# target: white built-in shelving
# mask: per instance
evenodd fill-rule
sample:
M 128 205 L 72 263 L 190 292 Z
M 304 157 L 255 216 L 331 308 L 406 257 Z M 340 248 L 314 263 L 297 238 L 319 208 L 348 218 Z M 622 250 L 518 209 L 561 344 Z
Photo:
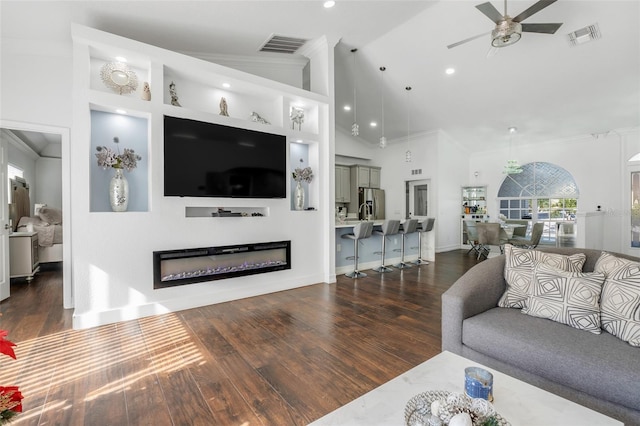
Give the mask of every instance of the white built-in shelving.
M 147 188 L 153 177 L 153 169 L 161 166 L 162 153 L 152 152 L 153 141 L 162 139 L 161 119 L 166 115 L 254 130 L 285 135 L 289 143 L 309 144 L 309 166 L 318 171 L 319 144 L 326 140 L 327 100 L 325 96 L 269 81 L 258 77 L 212 63 L 150 46 L 145 49 L 137 49 L 134 41 L 108 34 L 106 38 L 113 38 L 114 44 L 96 43 L 88 45 L 88 100 L 90 109 L 117 114 L 125 109 L 127 115 L 149 119 L 149 158 L 144 160 L 153 162 L 145 179 Z M 128 94 L 119 94 L 106 87 L 99 76 L 103 64 L 116 61 L 121 55 L 127 58 L 126 66 L 137 76 L 138 90 Z M 292 107 L 304 109 L 304 120 L 300 128 L 289 120 Z M 141 100 L 142 86 L 146 81 L 151 87 L 151 101 Z M 79 39 L 95 30 L 78 26 L 74 31 Z M 172 105 L 169 86 L 173 82 L 180 106 Z M 220 104 L 222 97 L 226 100 L 228 116 L 220 115 Z M 254 112 L 270 123 L 264 124 L 251 119 Z M 310 194 L 319 194 L 317 181 L 310 186 Z M 317 206 L 319 199 L 308 200 L 309 206 Z M 91 198 L 105 195 L 91 193 Z M 92 154 L 90 162 L 96 161 Z M 292 163 L 291 170 L 298 165 Z M 158 196 L 151 192 L 149 197 Z
M 307 51 L 312 70 L 312 92 L 203 60 L 76 24 L 72 28 L 73 52 L 73 129 L 71 133 L 70 168 L 73 248 L 74 327 L 86 327 L 257 295 L 320 282 L 333 282 L 332 205 L 333 177 L 330 114 L 332 71 L 326 65 L 334 46 L 322 39 Z M 291 197 L 296 183 L 290 178 L 285 199 L 189 197 L 164 197 L 164 171 L 171 158 L 164 158 L 164 115 L 284 135 L 288 141 L 287 160 L 289 174 L 300 165 L 299 158 L 304 157 L 304 165 L 312 168 L 315 176 L 308 188 L 305 206 L 316 209 L 296 211 Z M 286 240 L 292 243 L 291 269 L 260 277 L 250 276 L 222 280 L 213 285 L 205 282 L 178 288 L 153 289 L 152 252 L 157 251 Z M 135 211 L 112 213 L 109 207 L 96 208 L 93 202 L 100 197 L 107 197 L 109 171 L 98 169 L 95 156 L 97 145 L 108 144 L 117 133 L 109 127 L 111 118 L 115 122 L 127 119 L 143 129 L 133 137 L 121 138 L 122 149 L 135 142 L 143 157 L 137 169 L 126 175 L 137 188 L 134 196 L 145 198 L 145 203 Z M 139 88 L 136 92 L 120 95 L 104 85 L 100 77 L 101 66 L 125 56 L 130 70 L 136 73 Z M 293 106 L 304 109 L 305 115 L 301 130 L 293 127 L 288 114 Z M 173 80 L 181 107 L 172 105 L 168 86 Z M 92 117 L 101 116 L 97 112 L 110 114 L 100 129 L 92 124 Z M 141 87 L 145 81 L 149 84 L 152 98 L 148 101 L 141 99 Z M 219 208 L 241 215 L 233 217 L 213 217 Z M 220 100 L 226 98 L 229 116 L 220 116 Z M 271 123 L 263 124 L 251 120 L 253 111 Z

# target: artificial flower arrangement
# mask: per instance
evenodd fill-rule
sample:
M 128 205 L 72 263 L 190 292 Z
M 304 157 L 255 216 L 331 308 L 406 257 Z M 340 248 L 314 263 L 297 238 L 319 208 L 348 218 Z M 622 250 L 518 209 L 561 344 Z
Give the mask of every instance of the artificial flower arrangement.
M 8 422 L 16 415 L 22 411 L 22 401 L 23 397 L 17 386 L 0 386 L 0 424 L 4 424 Z M 9 332 L 0 329 L 0 353 L 16 359 L 15 353 L 13 349 L 14 343 L 5 339 Z
M 311 183 L 313 179 L 313 174 L 312 169 L 308 166 L 304 168 L 295 168 L 295 169 L 292 173 L 293 178 L 296 182 L 300 182 L 305 181 L 303 182 Z M 300 162 L 302 163 L 303 161 L 301 158 Z
M 96 154 L 98 165 L 104 169 L 111 168 L 121 169 L 123 168 L 130 172 L 137 167 L 137 162 L 142 160 L 141 156 L 137 155 L 133 149 L 124 148 L 124 153 L 121 154 L 118 147 L 116 152 L 105 146 L 99 146 L 95 149 L 99 152 Z M 119 142 L 119 137 L 114 137 L 113 142 L 117 145 Z

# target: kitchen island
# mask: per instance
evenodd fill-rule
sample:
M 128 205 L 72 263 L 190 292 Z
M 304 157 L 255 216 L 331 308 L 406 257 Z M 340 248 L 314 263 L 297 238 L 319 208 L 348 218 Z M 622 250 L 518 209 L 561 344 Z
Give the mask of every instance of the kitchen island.
M 353 240 L 342 238 L 342 235 L 353 233 L 353 227 L 360 221 L 354 220 L 348 220 L 343 223 L 336 221 L 335 229 L 336 235 L 336 275 L 344 274 L 353 270 L 353 259 L 346 259 L 354 255 L 354 245 Z M 370 238 L 359 240 L 359 270 L 368 273 L 377 273 L 369 270 L 380 266 L 381 259 L 382 237 L 374 233 Z M 387 237 L 386 247 L 385 264 L 391 266 L 399 263 L 401 259 L 402 234 Z M 431 262 L 435 260 L 435 244 L 434 231 L 423 233 L 422 240 L 422 258 Z M 412 262 L 418 259 L 418 232 L 406 235 L 405 250 L 405 262 Z M 375 220 L 374 225 L 374 232 L 380 229 L 384 220 Z

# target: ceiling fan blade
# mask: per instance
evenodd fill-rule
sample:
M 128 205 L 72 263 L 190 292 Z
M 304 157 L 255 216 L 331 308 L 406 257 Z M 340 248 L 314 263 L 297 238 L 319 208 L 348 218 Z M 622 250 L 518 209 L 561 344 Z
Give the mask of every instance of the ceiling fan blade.
M 487 2 L 476 6 L 475 7 L 479 10 L 486 16 L 490 19 L 497 24 L 503 19 L 503 15 L 489 2 Z
M 526 23 L 522 24 L 522 31 L 525 32 L 539 33 L 554 34 L 562 25 L 562 23 L 546 23 L 542 24 Z
M 512 19 L 516 22 L 521 22 L 529 17 L 534 14 L 547 7 L 558 0 L 539 0 L 539 1 Z
M 450 49 L 456 47 L 460 45 L 479 38 L 485 36 L 492 33 L 491 32 L 491 31 L 484 33 L 471 37 L 455 43 L 448 45 L 447 48 Z

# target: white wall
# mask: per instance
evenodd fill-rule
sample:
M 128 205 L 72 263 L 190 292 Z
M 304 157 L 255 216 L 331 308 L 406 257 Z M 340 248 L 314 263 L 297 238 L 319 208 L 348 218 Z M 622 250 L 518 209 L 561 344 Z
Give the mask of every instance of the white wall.
M 348 165 L 355 164 L 370 164 L 370 161 L 375 155 L 377 148 L 372 146 L 367 142 L 346 132 L 340 128 L 336 128 L 335 135 L 335 153 L 338 164 L 344 164 Z
M 439 132 L 439 154 L 437 159 L 438 169 L 438 184 L 435 188 L 439 203 L 436 224 L 438 224 L 436 238 L 436 250 L 451 250 L 460 246 L 461 236 L 461 187 L 471 184 L 465 180 L 468 175 L 468 167 L 469 155 L 465 149 L 443 132 Z
M 39 158 L 36 162 L 36 184 L 37 190 L 32 200 L 36 203 L 43 203 L 55 208 L 62 209 L 62 172 L 61 159 L 55 158 Z
M 236 56 L 222 55 L 205 55 L 193 52 L 182 52 L 198 58 L 225 66 L 286 84 L 299 88 L 303 88 L 303 70 L 305 66 L 309 61 L 305 58 L 295 58 L 289 59 L 263 57 L 260 63 L 256 63 L 255 58 L 244 58 Z
M 71 128 L 71 104 L 70 100 L 72 83 L 72 71 L 71 48 L 70 42 L 64 45 L 52 44 L 44 40 L 30 41 L 3 38 L 1 42 L 0 60 L 2 64 L 0 78 L 0 113 L 3 120 L 15 121 Z

